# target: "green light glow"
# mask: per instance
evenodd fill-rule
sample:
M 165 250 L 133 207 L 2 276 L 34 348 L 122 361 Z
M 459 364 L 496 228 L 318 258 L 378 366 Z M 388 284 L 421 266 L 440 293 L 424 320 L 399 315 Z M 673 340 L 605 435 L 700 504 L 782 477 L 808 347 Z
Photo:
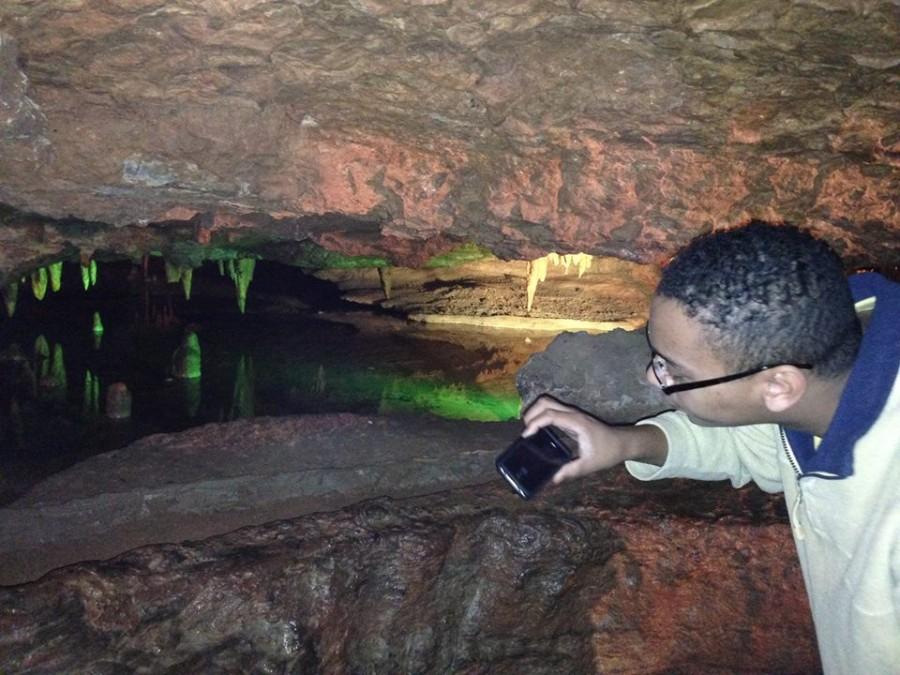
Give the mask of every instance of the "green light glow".
M 94 335 L 102 335 L 105 329 L 99 312 L 94 311 L 92 319 L 92 331 Z
M 451 419 L 464 419 L 482 421 L 502 421 L 515 419 L 519 416 L 520 400 L 516 391 L 491 392 L 477 386 L 446 382 L 441 379 L 417 375 L 407 376 L 373 370 L 339 366 L 309 365 L 304 364 L 285 371 L 279 375 L 287 379 L 280 386 L 287 390 L 308 394 L 312 405 L 361 404 L 371 401 L 379 401 L 379 409 L 384 412 L 425 412 Z
M 47 290 L 49 277 L 46 268 L 40 268 L 31 273 L 31 286 L 35 298 L 40 301 L 44 299 Z
M 183 379 L 196 379 L 202 377 L 202 354 L 198 336 L 195 331 L 188 331 L 184 337 L 181 344 L 173 356 L 173 365 L 172 369 L 174 376 Z
M 49 271 L 51 290 L 58 293 L 61 289 L 62 273 L 62 262 L 60 261 L 49 265 Z
M 84 290 L 86 291 L 97 283 L 98 275 L 98 266 L 95 260 L 91 259 L 89 263 L 87 264 L 82 263 L 81 270 L 82 281 Z
M 99 377 L 94 375 L 89 368 L 85 373 L 82 411 L 84 415 L 95 415 L 99 413 L 100 407 L 99 401 L 100 391 L 100 382 Z
M 11 282 L 7 287 L 3 289 L 3 298 L 8 318 L 12 318 L 15 313 L 18 298 L 19 286 L 17 282 Z
M 64 361 L 63 352 L 63 346 L 58 343 L 54 345 L 52 358 L 50 364 L 49 376 L 53 383 L 54 387 L 64 391 L 67 385 L 67 378 Z
M 337 269 L 383 267 L 389 267 L 391 262 L 382 257 L 368 256 L 348 256 L 330 251 L 309 241 L 304 241 L 300 245 L 298 253 L 290 263 L 301 268 L 320 269 Z

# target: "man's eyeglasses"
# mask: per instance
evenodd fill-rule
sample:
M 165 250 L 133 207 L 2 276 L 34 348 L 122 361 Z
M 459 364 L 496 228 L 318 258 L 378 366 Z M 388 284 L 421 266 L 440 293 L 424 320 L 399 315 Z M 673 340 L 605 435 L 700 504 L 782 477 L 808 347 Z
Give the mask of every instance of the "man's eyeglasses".
M 667 395 L 717 385 L 747 377 L 780 365 L 788 365 L 802 369 L 812 369 L 813 365 L 797 363 L 785 363 L 769 364 L 731 374 L 718 377 L 677 384 L 665 384 L 672 381 L 672 377 L 668 372 L 665 358 L 658 354 L 650 343 L 649 334 L 645 331 L 651 352 L 651 360 L 646 368 L 651 369 L 663 393 Z

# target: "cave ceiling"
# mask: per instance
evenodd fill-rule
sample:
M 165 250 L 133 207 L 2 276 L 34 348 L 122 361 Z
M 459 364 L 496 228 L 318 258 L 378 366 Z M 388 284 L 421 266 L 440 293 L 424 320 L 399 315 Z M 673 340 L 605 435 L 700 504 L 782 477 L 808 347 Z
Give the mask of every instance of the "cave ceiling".
M 110 255 L 135 256 L 156 250 L 231 246 L 296 254 L 307 243 L 344 255 L 381 257 L 397 265 L 416 266 L 463 243 L 476 244 L 505 259 L 531 259 L 557 250 L 658 263 L 697 233 L 758 218 L 789 221 L 817 230 L 853 262 L 897 266 L 900 255 L 900 9 L 896 2 L 817 0 L 581 1 L 411 0 L 3 0 L 0 17 L 0 282 L 57 259 Z

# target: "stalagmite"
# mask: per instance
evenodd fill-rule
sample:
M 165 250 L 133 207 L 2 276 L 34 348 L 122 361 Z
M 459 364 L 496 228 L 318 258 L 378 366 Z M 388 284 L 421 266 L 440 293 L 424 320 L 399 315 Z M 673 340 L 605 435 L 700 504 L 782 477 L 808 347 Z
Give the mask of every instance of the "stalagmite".
M 31 273 L 31 285 L 34 296 L 39 301 L 44 299 L 47 290 L 49 277 L 46 268 L 40 268 Z
M 378 272 L 380 283 L 386 300 L 391 300 L 391 288 L 392 282 L 391 273 L 391 269 L 387 267 L 379 267 Z
M 122 382 L 115 382 L 108 387 L 107 392 L 105 408 L 107 417 L 111 419 L 126 419 L 131 417 L 132 409 L 132 396 L 126 384 Z
M 19 287 L 18 282 L 11 282 L 8 286 L 3 289 L 3 297 L 6 310 L 8 317 L 12 318 L 15 313 L 17 303 Z
M 58 292 L 61 290 L 62 276 L 62 269 L 63 263 L 60 261 L 55 263 L 51 263 L 48 267 L 50 279 L 50 284 L 52 292 Z

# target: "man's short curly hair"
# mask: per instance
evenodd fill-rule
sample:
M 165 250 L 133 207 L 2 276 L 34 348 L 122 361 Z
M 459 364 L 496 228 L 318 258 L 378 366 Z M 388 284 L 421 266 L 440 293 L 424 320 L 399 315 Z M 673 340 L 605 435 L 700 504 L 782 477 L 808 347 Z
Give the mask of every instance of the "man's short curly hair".
M 694 240 L 664 268 L 656 294 L 680 301 L 688 316 L 702 322 L 714 353 L 736 371 L 768 364 L 789 363 L 810 363 L 821 376 L 834 376 L 850 370 L 857 353 L 862 333 L 840 258 L 826 243 L 795 227 L 754 221 L 742 227 L 710 233 Z

